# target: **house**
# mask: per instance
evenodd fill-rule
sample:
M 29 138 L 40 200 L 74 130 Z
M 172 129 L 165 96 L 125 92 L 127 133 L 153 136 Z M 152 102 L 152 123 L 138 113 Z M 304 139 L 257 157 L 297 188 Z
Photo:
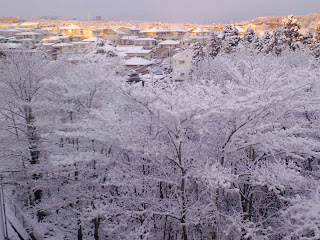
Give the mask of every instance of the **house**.
M 40 23 L 36 22 L 25 22 L 21 24 L 20 23 L 20 27 L 25 28 L 34 28 L 38 29 L 40 27 Z
M 118 29 L 118 30 L 123 32 L 130 36 L 136 36 L 140 35 L 140 29 L 135 27 L 122 27 Z
M 166 40 L 159 43 L 159 45 L 160 48 L 168 48 L 175 49 L 180 47 L 180 41 L 172 40 Z
M 143 46 L 117 46 L 116 49 L 116 51 L 120 54 L 118 55 L 128 59 L 129 58 L 137 57 L 145 59 L 150 60 L 154 58 L 154 51 L 150 50 L 143 49 Z
M 49 50 L 52 50 L 53 49 L 52 45 L 53 47 L 54 43 L 41 43 L 39 46 L 40 49 L 43 50 L 47 50 L 45 51 Z
M 171 30 L 170 31 L 170 35 L 172 39 L 179 39 L 184 38 L 182 37 L 186 34 L 186 30 L 185 30 L 181 28 L 175 28 Z
M 139 46 L 144 46 L 146 48 L 153 48 L 157 43 L 156 39 L 152 38 L 138 38 L 134 40 L 134 45 Z
M 1 30 L 0 31 L 0 35 L 1 35 L 7 38 L 12 37 L 16 36 L 14 35 L 20 32 L 22 32 L 17 29 L 3 29 Z
M 14 28 L 15 26 L 11 24 L 7 23 L 0 23 L 0 29 L 7 28 Z
M 132 58 L 131 58 L 125 61 L 125 65 L 129 68 L 131 69 L 135 69 L 138 72 L 142 72 L 146 70 L 147 68 L 153 64 L 154 63 L 150 61 L 142 58 L 136 57 Z
M 20 39 L 19 42 L 20 43 L 26 48 L 36 48 L 35 44 L 36 44 L 39 42 L 34 40 L 35 39 L 27 38 L 23 38 L 25 39 Z
M 93 37 L 99 37 L 100 35 L 100 30 L 96 29 L 83 29 L 82 32 L 82 36 L 85 40 L 86 39 Z
M 65 53 L 72 52 L 74 48 L 74 44 L 68 43 L 60 43 L 52 45 L 53 48 L 58 51 L 62 53 Z
M 48 37 L 51 35 L 55 34 L 57 31 L 57 29 L 53 27 L 45 27 L 47 28 L 42 28 L 37 31 L 41 33 L 41 35 Z
M 180 42 L 180 47 L 185 49 L 189 47 L 192 43 L 192 39 L 188 38 L 183 38 L 185 39 L 181 39 Z
M 192 45 L 198 42 L 199 42 L 203 45 L 205 45 L 209 44 L 209 36 L 191 36 L 189 37 L 185 40 L 189 42 L 189 45 Z
M 23 49 L 23 48 L 22 44 L 12 43 L 0 43 L 0 50 L 10 50 Z
M 109 29 L 103 32 L 105 33 L 103 34 L 108 35 L 126 35 L 126 33 L 117 29 Z
M 128 36 L 130 35 L 126 36 L 121 37 L 121 38 L 119 42 L 120 45 L 134 45 L 134 40 L 140 37 L 136 36 Z
M 72 24 L 69 25 L 64 27 L 60 27 L 59 30 L 60 28 L 60 33 L 65 36 L 82 36 L 82 28 L 79 26 Z
M 150 36 L 155 37 L 157 34 L 158 30 L 155 28 L 151 28 L 153 29 L 148 29 L 141 32 L 142 34 L 146 36 Z
M 64 43 L 71 43 L 71 36 L 53 36 L 51 37 L 42 39 L 42 42 L 45 43 L 55 43 L 55 44 L 63 42 Z
M 127 57 L 128 58 L 132 58 L 136 57 L 141 58 L 148 60 L 152 60 L 154 55 L 154 52 L 151 50 L 147 50 L 143 49 L 141 50 L 137 50 L 129 51 L 126 53 Z
M 120 41 L 121 38 L 125 35 L 127 34 L 117 29 L 109 29 L 105 31 L 104 32 L 103 38 L 106 39 L 110 40 L 112 43 L 117 45 Z
M 79 42 L 72 42 L 73 46 L 74 45 L 76 50 L 81 51 L 85 51 L 90 48 L 90 46 L 93 44 L 90 42 L 81 41 Z
M 155 56 L 160 59 L 171 57 L 177 53 L 177 51 L 171 48 L 157 48 L 155 51 Z
M 157 38 L 162 39 L 166 39 L 171 37 L 171 31 L 166 29 L 158 29 L 156 34 L 157 36 Z
M 90 43 L 95 42 L 96 42 L 98 38 L 96 37 L 90 37 L 92 38 L 84 39 L 83 42 L 92 42 Z
M 192 29 L 189 33 L 190 33 L 190 36 L 209 36 L 211 32 L 210 30 L 202 28 L 196 28 Z
M 16 33 L 15 35 L 17 39 L 31 39 L 35 41 L 35 42 L 39 42 L 41 38 L 41 34 L 36 32 L 19 32 L 21 33 Z
M 187 49 L 183 51 L 179 53 L 178 53 L 172 57 L 172 63 L 173 71 L 175 75 L 175 80 L 178 81 L 184 81 L 189 79 L 189 73 L 191 69 L 192 65 L 192 60 L 193 50 L 191 49 Z

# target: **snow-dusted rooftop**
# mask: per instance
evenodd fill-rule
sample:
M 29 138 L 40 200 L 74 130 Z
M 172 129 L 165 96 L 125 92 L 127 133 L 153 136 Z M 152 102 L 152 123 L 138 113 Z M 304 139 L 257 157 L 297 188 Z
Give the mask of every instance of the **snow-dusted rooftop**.
M 82 42 L 93 42 L 97 41 L 97 37 L 91 37 L 87 39 L 82 40 L 84 41 Z
M 173 29 L 169 30 L 172 32 L 186 32 L 186 30 L 181 28 L 175 28 Z
M 170 40 L 166 40 L 158 44 L 161 45 L 179 45 L 180 43 L 180 41 Z
M 13 43 L 0 43 L 0 49 L 18 49 L 22 47 L 22 46 L 21 44 Z
M 125 61 L 125 65 L 128 66 L 148 66 L 153 64 L 153 62 L 147 60 L 142 58 L 136 57 L 132 58 L 131 58 Z
M 74 46 L 74 44 L 68 43 L 60 43 L 52 45 L 54 47 L 69 47 Z
M 143 48 L 143 46 L 117 46 L 116 49 L 118 52 L 122 52 L 135 51 L 142 50 Z
M 156 41 L 156 39 L 152 38 L 138 38 L 133 41 Z
M 70 25 L 62 27 L 59 28 L 62 29 L 68 30 L 71 29 L 69 30 L 77 29 L 81 29 L 81 27 L 77 25 L 71 24 Z
M 133 40 L 138 38 L 138 36 L 125 36 L 121 37 L 121 40 Z
M 34 32 L 22 32 L 14 34 L 17 36 L 32 35 L 42 35 L 40 33 Z
M 197 28 L 191 31 L 195 33 L 199 33 L 212 32 L 210 30 L 202 28 Z
M 129 30 L 134 31 L 140 31 L 140 28 L 134 27 L 127 27 Z
M 117 29 L 110 29 L 113 31 L 117 34 L 121 35 L 125 35 L 126 33 Z
M 28 26 L 37 25 L 40 23 L 36 22 L 25 22 L 19 25 L 22 26 Z

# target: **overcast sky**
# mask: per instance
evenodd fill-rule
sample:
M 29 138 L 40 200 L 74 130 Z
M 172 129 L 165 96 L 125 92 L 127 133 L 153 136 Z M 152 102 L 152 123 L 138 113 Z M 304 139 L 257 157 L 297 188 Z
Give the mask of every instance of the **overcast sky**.
M 182 22 L 206 23 L 249 20 L 261 16 L 283 16 L 291 14 L 298 15 L 302 15 L 310 13 L 320 13 L 320 0 L 0 0 L 1 5 L 0 12 L 0 16 L 4 17 L 9 16 L 18 16 L 24 18 L 28 18 L 34 16 L 57 16 L 81 19 L 88 18 L 88 14 L 93 18 L 96 16 L 102 16 L 104 20 L 130 20 L 153 21 Z

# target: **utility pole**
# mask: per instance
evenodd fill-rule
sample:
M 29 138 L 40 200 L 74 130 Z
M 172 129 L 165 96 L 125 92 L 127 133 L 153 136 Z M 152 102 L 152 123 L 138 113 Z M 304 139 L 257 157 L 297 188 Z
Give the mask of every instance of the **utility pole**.
M 5 206 L 4 198 L 3 183 L 3 176 L 0 175 L 0 210 L 0 239 L 8 239 L 7 223 L 6 219 Z

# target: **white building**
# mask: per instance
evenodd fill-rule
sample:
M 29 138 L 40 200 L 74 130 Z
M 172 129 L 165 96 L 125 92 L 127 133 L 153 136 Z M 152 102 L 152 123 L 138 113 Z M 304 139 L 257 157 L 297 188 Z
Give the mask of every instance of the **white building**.
M 160 48 L 169 48 L 173 49 L 181 47 L 180 46 L 180 41 L 172 40 L 166 40 L 159 43 Z
M 184 81 L 189 79 L 189 75 L 192 65 L 192 60 L 193 50 L 191 49 L 187 49 L 183 51 L 179 53 L 178 53 L 172 57 L 172 63 L 173 71 L 176 77 L 175 78 L 176 81 Z

